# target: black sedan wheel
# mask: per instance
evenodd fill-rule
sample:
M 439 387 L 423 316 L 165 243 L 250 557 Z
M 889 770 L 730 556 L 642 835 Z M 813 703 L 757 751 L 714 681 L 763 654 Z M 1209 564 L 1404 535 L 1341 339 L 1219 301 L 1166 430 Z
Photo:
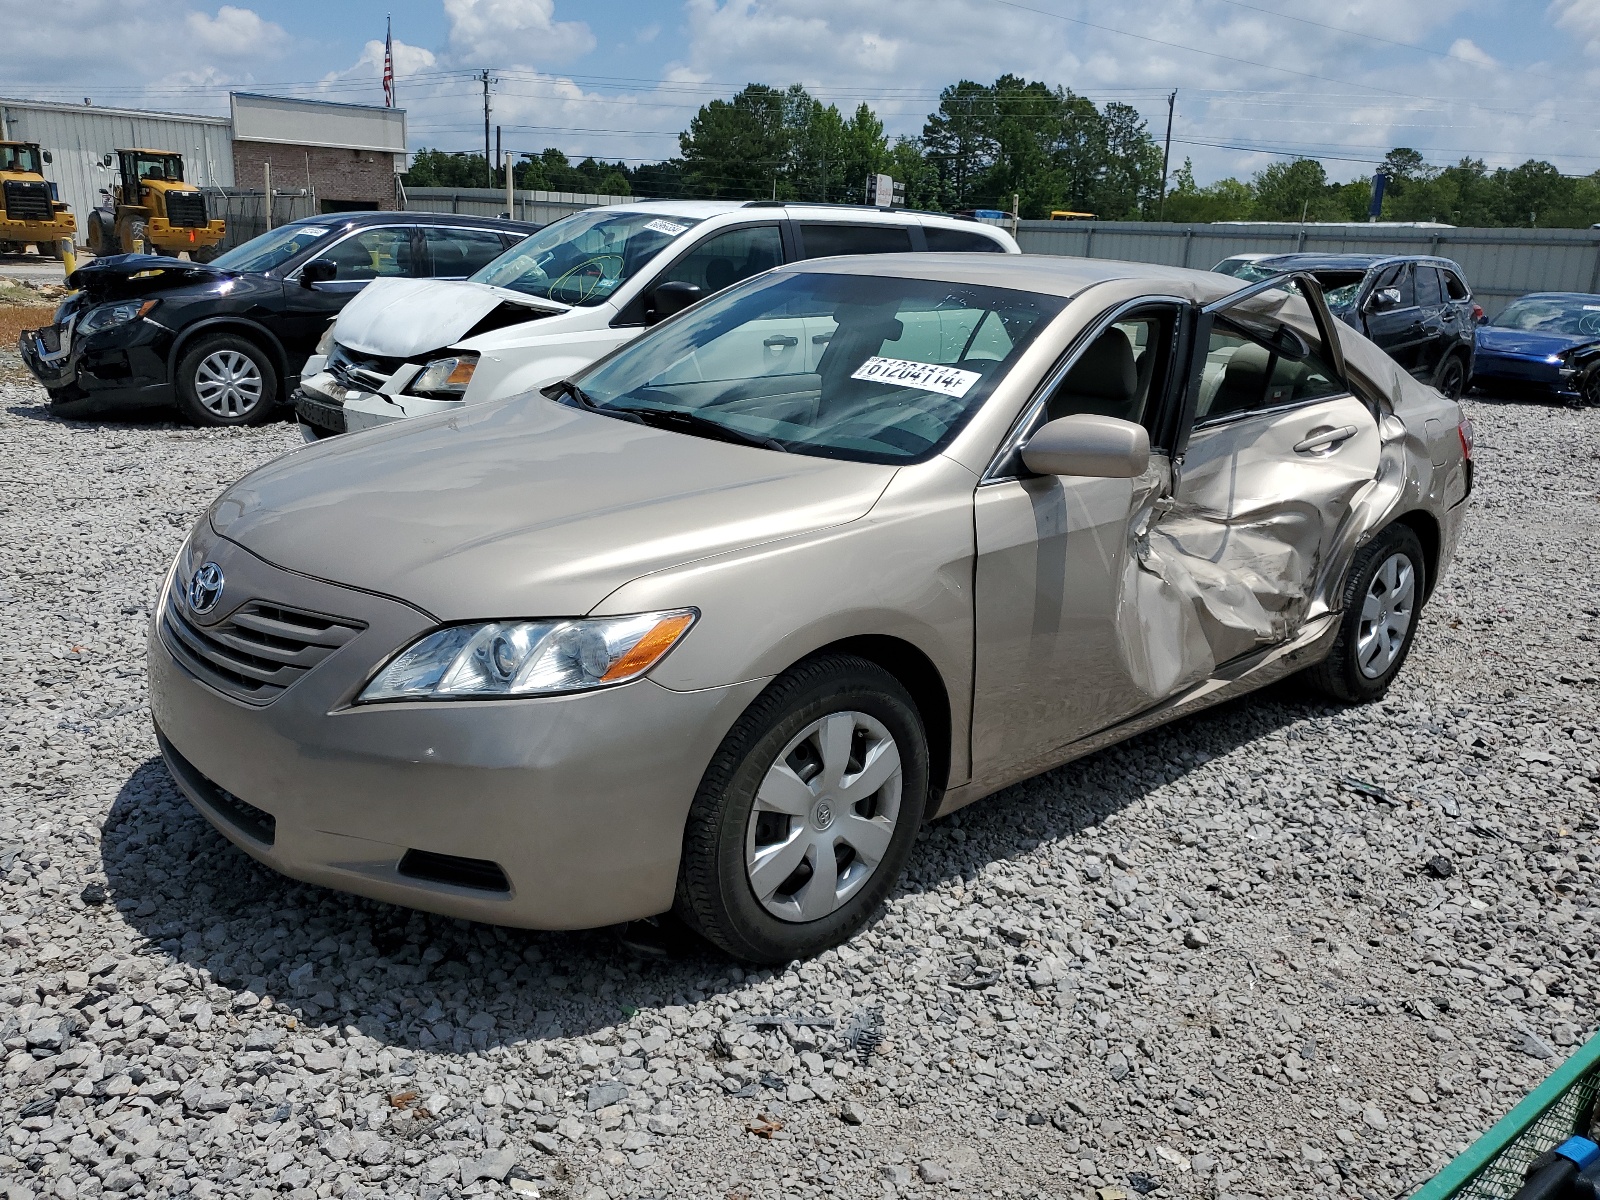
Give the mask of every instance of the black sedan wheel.
M 219 334 L 203 337 L 185 352 L 179 363 L 176 390 L 180 408 L 193 422 L 203 425 L 244 425 L 263 419 L 277 401 L 278 380 L 270 356 L 258 345 L 236 334 Z
M 1451 400 L 1459 400 L 1464 393 L 1467 380 L 1465 364 L 1459 355 L 1451 354 L 1444 359 L 1437 371 L 1434 383 L 1436 389 Z
M 1589 368 L 1579 381 L 1579 401 L 1582 406 L 1600 407 L 1600 362 Z

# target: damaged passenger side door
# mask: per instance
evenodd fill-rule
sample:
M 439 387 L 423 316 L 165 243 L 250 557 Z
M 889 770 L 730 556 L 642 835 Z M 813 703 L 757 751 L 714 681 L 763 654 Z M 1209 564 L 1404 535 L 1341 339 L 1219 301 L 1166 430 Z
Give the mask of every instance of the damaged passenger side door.
M 1171 613 L 1190 630 L 1186 642 L 1196 659 L 1184 674 L 1209 673 L 1225 664 L 1298 637 L 1308 620 L 1326 611 L 1317 592 L 1359 497 L 1373 485 L 1379 466 L 1382 436 L 1370 406 L 1350 390 L 1331 318 L 1313 286 L 1303 287 L 1324 336 L 1315 347 L 1288 323 L 1242 309 L 1243 296 L 1230 297 L 1197 313 L 1187 394 L 1173 433 L 1175 476 L 1170 497 L 1157 507 L 1143 541 L 1144 570 L 1184 599 Z

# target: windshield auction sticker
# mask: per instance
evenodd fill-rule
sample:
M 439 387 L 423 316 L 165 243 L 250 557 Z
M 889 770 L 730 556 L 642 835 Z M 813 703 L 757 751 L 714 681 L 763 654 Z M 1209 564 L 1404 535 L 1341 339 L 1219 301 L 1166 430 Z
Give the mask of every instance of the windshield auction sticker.
M 869 358 L 850 376 L 854 379 L 935 392 L 961 398 L 982 378 L 981 373 L 944 366 L 874 356 Z
M 656 219 L 646 223 L 642 228 L 671 236 L 675 236 L 685 231 L 689 226 L 677 223 L 664 219 Z

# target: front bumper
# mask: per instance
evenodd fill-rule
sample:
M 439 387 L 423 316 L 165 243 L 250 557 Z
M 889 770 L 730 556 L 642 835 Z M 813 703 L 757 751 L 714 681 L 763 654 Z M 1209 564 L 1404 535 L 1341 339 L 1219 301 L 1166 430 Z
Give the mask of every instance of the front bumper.
M 329 433 L 355 432 L 362 429 L 378 427 L 409 418 L 460 410 L 463 400 L 441 400 L 404 394 L 399 391 L 416 373 L 415 369 L 396 376 L 383 391 L 370 391 L 348 386 L 327 370 L 303 376 L 300 390 L 296 394 L 296 408 L 302 421 Z M 393 393 L 387 387 L 397 387 Z
M 8 219 L 0 211 L 0 242 L 54 243 L 74 236 L 76 232 L 76 222 L 71 214 L 62 214 L 55 221 L 15 220 Z
M 175 573 L 178 588 L 206 560 L 223 570 L 228 598 L 217 624 L 253 599 L 357 622 L 362 630 L 268 702 L 247 703 L 226 694 L 180 661 L 162 627 L 165 596 L 149 635 L 151 709 L 170 771 L 191 802 L 221 833 L 261 862 L 297 879 L 446 915 L 528 928 L 592 928 L 652 915 L 672 906 L 685 818 L 706 766 L 722 737 L 763 685 L 760 681 L 693 692 L 675 692 L 646 679 L 611 690 L 526 700 L 352 705 L 351 700 L 385 658 L 435 623 L 409 605 L 281 571 L 202 527 Z M 411 865 L 418 861 L 477 863 L 493 886 L 477 886 Z
M 174 336 L 170 330 L 142 318 L 74 340 L 58 327 L 20 331 L 17 350 L 29 372 L 51 393 L 52 403 L 71 403 L 85 413 L 163 405 L 173 401 L 173 389 L 168 370 L 168 359 Z

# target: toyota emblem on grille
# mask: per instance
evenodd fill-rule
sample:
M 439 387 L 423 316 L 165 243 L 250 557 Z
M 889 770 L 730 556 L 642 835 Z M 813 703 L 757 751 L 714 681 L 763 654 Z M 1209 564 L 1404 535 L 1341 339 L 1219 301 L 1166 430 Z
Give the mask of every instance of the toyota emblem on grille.
M 224 576 L 222 570 L 213 562 L 206 562 L 196 572 L 189 584 L 187 592 L 188 603 L 192 612 L 198 615 L 202 615 L 212 610 L 219 603 L 224 587 Z

